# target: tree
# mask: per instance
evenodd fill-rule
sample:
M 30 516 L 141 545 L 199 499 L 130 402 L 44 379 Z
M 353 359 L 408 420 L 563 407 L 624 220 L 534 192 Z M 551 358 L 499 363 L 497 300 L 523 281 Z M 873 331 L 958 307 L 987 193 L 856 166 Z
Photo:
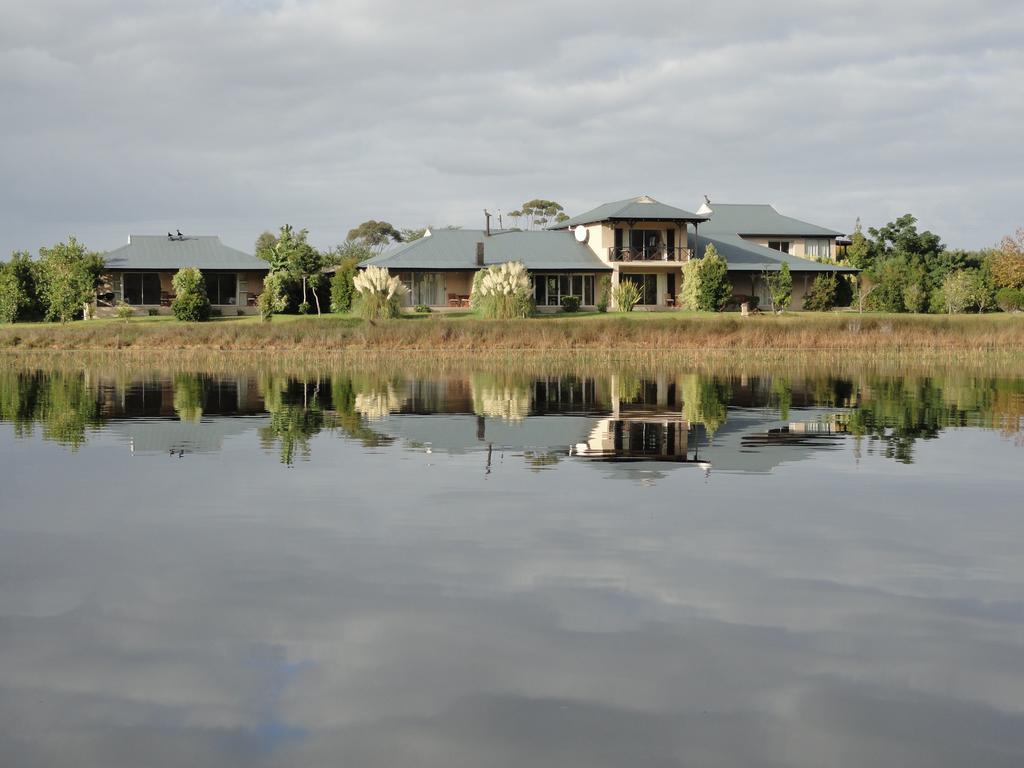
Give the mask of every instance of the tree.
M 400 242 L 412 242 L 420 239 L 425 236 L 425 234 L 428 228 L 404 228 L 400 230 Z
M 962 271 L 949 274 L 942 286 L 942 295 L 944 299 L 947 313 L 954 314 L 964 312 L 974 304 L 974 286 L 970 274 Z
M 728 264 L 720 255 L 714 245 L 709 243 L 705 249 L 704 257 L 700 261 L 700 285 L 698 295 L 699 308 L 703 311 L 720 311 L 725 308 L 732 294 L 732 287 L 728 277 Z
M 67 322 L 81 316 L 86 305 L 93 300 L 105 267 L 101 254 L 87 251 L 84 245 L 71 236 L 66 243 L 59 243 L 50 248 L 40 248 L 40 272 L 42 282 L 40 294 L 44 305 L 46 320 Z
M 509 215 L 514 218 L 523 217 L 528 219 L 528 228 L 532 230 L 536 227 L 541 228 L 552 221 L 559 223 L 569 218 L 564 212 L 563 206 L 555 201 L 540 199 L 534 199 L 522 204 L 520 211 L 514 211 Z
M 0 322 L 17 322 L 36 318 L 42 315 L 42 308 L 38 293 L 40 276 L 39 263 L 33 262 L 28 252 L 15 252 L 8 263 L 0 263 Z
M 291 225 L 286 224 L 280 228 L 280 233 L 271 247 L 269 239 L 265 240 L 265 246 L 256 254 L 262 259 L 268 262 L 271 274 L 278 274 L 284 283 L 287 278 L 301 283 L 302 297 L 300 311 L 307 312 L 309 307 L 307 288 L 312 286 L 318 316 L 322 313 L 316 289 L 321 279 L 321 273 L 326 261 L 324 255 L 307 242 L 308 230 L 303 229 L 296 232 Z
M 195 267 L 185 267 L 177 271 L 171 280 L 176 294 L 170 309 L 178 320 L 188 322 L 202 322 L 208 320 L 211 314 L 211 306 L 207 295 L 204 278 L 200 270 Z
M 784 311 L 789 307 L 792 296 L 792 287 L 793 283 L 790 269 L 788 264 L 783 262 L 779 270 L 769 275 L 767 279 L 769 290 L 772 300 L 774 309 L 780 312 Z
M 874 240 L 875 256 L 905 256 L 911 263 L 915 262 L 926 265 L 932 261 L 946 248 L 939 236 L 929 231 L 917 232 L 917 218 L 908 213 L 879 228 L 869 228 L 869 232 Z
M 277 241 L 277 236 L 269 231 L 265 231 L 256 238 L 254 252 L 258 257 L 263 252 L 274 247 Z
M 705 249 L 703 258 L 691 260 L 683 265 L 682 285 L 680 295 L 680 305 L 690 310 L 703 311 L 722 311 L 732 295 L 732 287 L 728 277 L 728 265 L 718 252 L 714 244 L 709 243 Z
M 1004 237 L 1000 244 L 999 250 L 989 256 L 988 264 L 994 284 L 999 288 L 1005 288 L 1024 289 L 1024 228 L 1018 228 L 1014 235 Z
M 854 232 L 851 237 L 851 242 L 847 249 L 847 259 L 852 266 L 859 269 L 869 269 L 873 262 L 872 256 L 873 250 L 872 243 L 867 239 L 863 233 L 860 219 L 857 218 Z
M 393 242 L 398 243 L 403 241 L 402 233 L 386 221 L 367 220 L 351 230 L 347 233 L 347 240 L 358 242 L 368 247 L 375 253 L 380 253 L 388 243 Z
M 258 299 L 258 307 L 263 321 L 270 321 L 273 315 L 284 311 L 287 307 L 287 299 L 282 282 L 282 274 L 271 272 L 264 279 L 263 289 Z

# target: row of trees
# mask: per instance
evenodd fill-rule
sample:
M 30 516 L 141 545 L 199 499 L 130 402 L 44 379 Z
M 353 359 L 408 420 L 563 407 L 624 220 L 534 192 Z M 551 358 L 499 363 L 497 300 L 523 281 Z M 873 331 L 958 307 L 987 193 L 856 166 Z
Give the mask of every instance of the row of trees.
M 880 228 L 868 228 L 866 235 L 858 221 L 844 260 L 862 271 L 855 297 L 859 309 L 892 312 L 927 312 L 940 313 L 985 312 L 998 308 L 1008 311 L 1024 310 L 1024 228 L 1004 238 L 997 247 L 975 251 L 948 249 L 937 234 L 928 231 L 918 232 L 916 217 L 906 214 Z
M 90 251 L 72 236 L 65 242 L 39 249 L 39 260 L 33 260 L 28 252 L 15 252 L 8 262 L 0 263 L 0 322 L 13 322 L 39 320 L 66 322 L 83 317 L 89 310 L 104 271 L 104 262 L 101 255 Z

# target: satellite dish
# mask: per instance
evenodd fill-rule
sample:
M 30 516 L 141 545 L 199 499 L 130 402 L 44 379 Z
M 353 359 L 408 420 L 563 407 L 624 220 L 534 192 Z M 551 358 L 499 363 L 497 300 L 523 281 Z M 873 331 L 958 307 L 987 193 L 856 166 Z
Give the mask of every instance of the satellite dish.
M 580 243 L 584 243 L 587 241 L 589 232 L 587 228 L 582 225 L 578 225 L 574 230 L 575 239 Z

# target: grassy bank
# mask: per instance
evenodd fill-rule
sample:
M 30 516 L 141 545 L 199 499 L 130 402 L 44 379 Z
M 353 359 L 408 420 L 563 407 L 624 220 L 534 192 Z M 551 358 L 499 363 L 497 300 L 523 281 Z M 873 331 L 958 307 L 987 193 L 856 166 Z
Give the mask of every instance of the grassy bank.
M 24 324 L 0 326 L 0 350 L 147 351 L 214 351 L 334 353 L 441 353 L 447 355 L 504 355 L 512 352 L 535 353 L 620 352 L 629 354 L 686 352 L 759 354 L 797 351 L 824 352 L 966 354 L 982 352 L 1013 356 L 1024 354 L 1024 316 L 1006 314 L 941 316 L 826 314 L 794 313 L 782 316 L 701 315 L 681 313 L 634 313 L 627 315 L 563 315 L 512 321 L 482 320 L 472 316 L 433 315 L 370 323 L 347 317 L 278 317 L 269 324 L 254 318 L 227 318 L 203 324 L 182 323 L 170 318 L 140 318 L 129 321 L 99 320 L 67 324 Z

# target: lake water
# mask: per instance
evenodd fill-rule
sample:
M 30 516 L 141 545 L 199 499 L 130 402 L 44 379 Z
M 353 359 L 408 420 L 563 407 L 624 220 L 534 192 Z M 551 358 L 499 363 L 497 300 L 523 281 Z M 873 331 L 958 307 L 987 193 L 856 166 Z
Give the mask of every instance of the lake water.
M 59 372 L 0 370 L 0 762 L 5 766 L 415 766 L 419 768 L 665 766 L 1024 766 L 1024 378 L 960 374 L 791 373 L 784 376 L 663 370 L 541 376 L 501 369 L 416 376 L 375 372 L 213 375 L 82 369 Z

